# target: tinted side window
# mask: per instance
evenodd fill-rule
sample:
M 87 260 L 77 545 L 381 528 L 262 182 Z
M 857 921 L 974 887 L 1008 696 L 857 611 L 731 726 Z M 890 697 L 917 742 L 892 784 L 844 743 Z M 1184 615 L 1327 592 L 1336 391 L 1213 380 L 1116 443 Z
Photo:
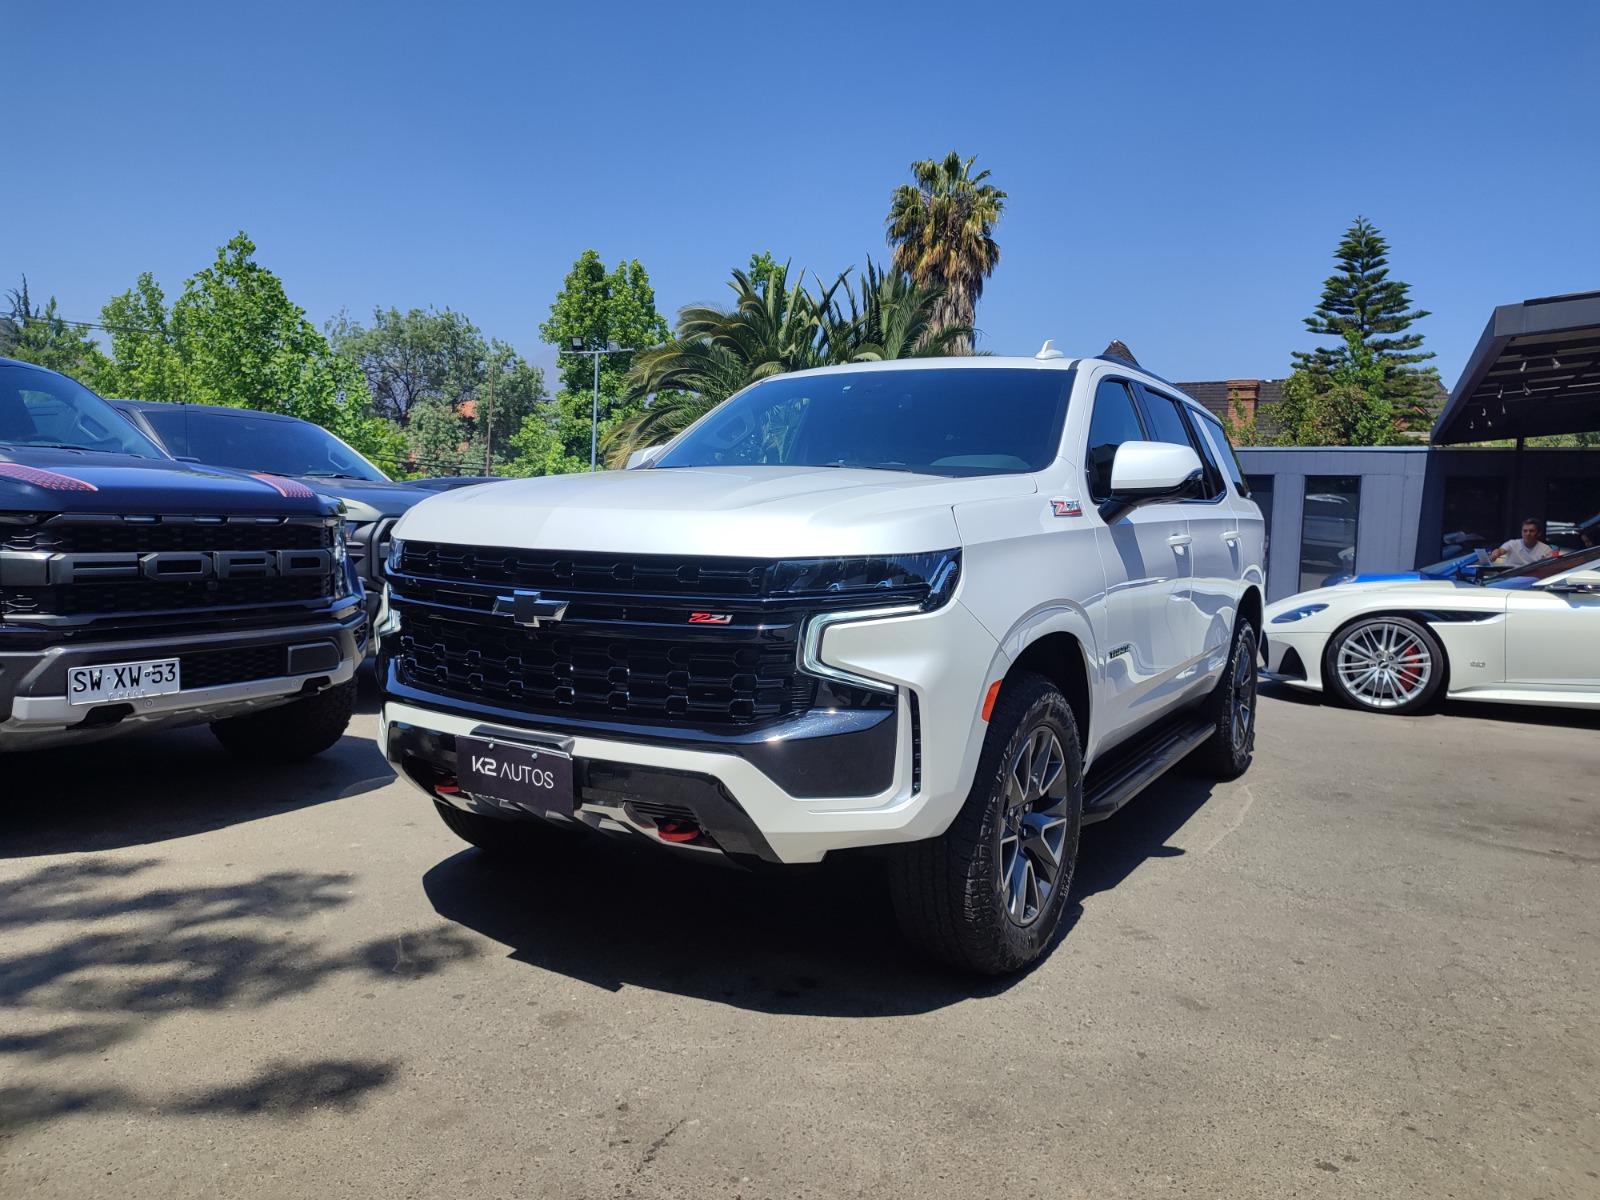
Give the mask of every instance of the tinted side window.
M 1221 496 L 1223 489 L 1221 474 L 1205 441 L 1190 426 L 1184 415 L 1184 405 L 1170 397 L 1141 386 L 1140 390 L 1146 414 L 1150 423 L 1152 440 L 1188 446 L 1197 453 L 1205 470 L 1205 500 L 1213 500 Z
M 147 410 L 143 412 L 170 453 L 176 456 L 190 456 L 186 426 L 185 413 L 177 410 Z
M 1225 472 L 1234 485 L 1239 495 L 1249 497 L 1251 490 L 1244 477 L 1237 455 L 1228 438 L 1224 426 L 1214 417 L 1208 414 L 1201 417 L 1204 427 L 1211 434 L 1211 439 L 1222 453 L 1222 465 Z
M 1098 502 L 1108 499 L 1111 493 L 1111 479 L 1112 465 L 1117 447 L 1126 441 L 1145 440 L 1145 433 L 1126 383 L 1114 380 L 1100 382 L 1096 390 L 1089 434 L 1086 463 L 1091 499 Z

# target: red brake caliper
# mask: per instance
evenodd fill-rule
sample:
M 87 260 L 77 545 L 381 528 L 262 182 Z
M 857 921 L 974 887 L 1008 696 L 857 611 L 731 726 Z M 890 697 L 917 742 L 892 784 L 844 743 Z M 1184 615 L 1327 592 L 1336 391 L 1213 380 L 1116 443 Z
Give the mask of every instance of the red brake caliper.
M 1420 662 L 1422 655 L 1420 648 L 1413 643 L 1402 652 L 1401 659 L 1400 677 L 1403 685 L 1408 691 L 1415 686 L 1421 677 Z

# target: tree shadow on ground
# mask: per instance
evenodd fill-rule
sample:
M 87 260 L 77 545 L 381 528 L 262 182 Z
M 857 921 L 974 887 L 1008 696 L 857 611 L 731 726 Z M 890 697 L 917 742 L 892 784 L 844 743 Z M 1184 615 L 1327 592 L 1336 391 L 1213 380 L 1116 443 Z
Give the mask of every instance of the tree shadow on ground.
M 135 735 L 80 747 L 5 754 L 4 803 L 0 803 L 0 858 L 94 851 L 149 844 L 267 817 L 379 789 L 393 780 L 393 773 L 370 739 L 347 734 L 335 747 L 310 761 L 274 767 L 244 766 L 224 750 L 204 728 Z
M 905 946 L 895 929 L 883 861 L 861 854 L 833 856 L 818 866 L 749 871 L 688 862 L 659 849 L 553 832 L 520 860 L 510 862 L 467 849 L 435 865 L 424 877 L 424 888 L 437 913 L 510 948 L 515 960 L 613 991 L 632 985 L 775 1014 L 869 1017 L 913 1014 L 1003 992 L 1025 976 L 993 980 L 956 973 L 926 963 Z M 1164 843 L 1209 797 L 1210 787 L 1174 774 L 1164 778 L 1110 822 L 1086 830 L 1062 938 L 1080 916 L 1082 898 L 1114 887 L 1147 858 L 1173 853 Z
M 117 862 L 88 860 L 51 864 L 0 885 L 0 1075 L 0 1130 L 34 1125 L 76 1112 L 121 1111 L 198 1115 L 224 1112 L 289 1114 L 327 1104 L 350 1104 L 394 1077 L 396 1062 L 335 1058 L 273 1063 L 252 1078 L 193 1094 L 158 1096 L 117 1087 L 68 1086 L 57 1081 L 77 1075 L 72 1063 L 105 1057 L 170 1014 L 260 1008 L 304 993 L 337 976 L 402 982 L 438 972 L 479 952 L 471 938 L 446 925 L 412 930 L 346 947 L 333 947 L 306 932 L 323 926 L 310 920 L 350 902 L 350 875 L 284 870 L 226 884 L 180 887 L 148 884 L 160 859 Z
M 253 1076 L 238 1083 L 175 1097 L 150 1096 L 121 1086 L 94 1088 L 60 1087 L 27 1083 L 0 1085 L 0 1134 L 9 1134 L 76 1114 L 130 1112 L 148 1117 L 238 1115 L 292 1116 L 320 1108 L 355 1109 L 369 1093 L 391 1082 L 398 1068 L 394 1061 L 323 1059 L 307 1063 L 274 1062 Z

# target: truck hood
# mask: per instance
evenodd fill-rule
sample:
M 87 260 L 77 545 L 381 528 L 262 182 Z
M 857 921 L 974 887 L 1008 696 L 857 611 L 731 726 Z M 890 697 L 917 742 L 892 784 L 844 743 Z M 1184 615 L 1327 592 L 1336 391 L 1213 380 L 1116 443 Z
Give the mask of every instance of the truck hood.
M 533 549 L 587 550 L 620 553 L 785 557 L 904 553 L 950 548 L 960 543 L 952 508 L 956 504 L 1028 495 L 1038 490 L 1029 475 L 954 478 L 888 471 L 803 467 L 753 466 L 743 467 L 648 469 L 559 476 L 495 483 L 437 495 L 416 506 L 395 526 L 394 536 L 427 541 Z
M 364 522 L 399 516 L 433 493 L 401 482 L 326 478 L 296 476 L 297 480 L 322 495 L 344 501 L 350 521 Z
M 55 473 L 94 489 L 51 487 L 0 474 L 0 510 L 44 512 L 81 512 L 126 514 L 321 515 L 332 510 L 331 502 L 316 495 L 284 496 L 276 487 L 247 473 L 163 459 L 26 447 L 0 447 L 0 462 Z

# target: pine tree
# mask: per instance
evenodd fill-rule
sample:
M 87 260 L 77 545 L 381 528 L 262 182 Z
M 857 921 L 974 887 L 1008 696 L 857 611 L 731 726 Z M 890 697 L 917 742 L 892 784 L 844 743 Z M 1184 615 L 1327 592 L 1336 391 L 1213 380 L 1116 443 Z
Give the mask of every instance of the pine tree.
M 1401 429 L 1425 432 L 1435 417 L 1440 390 L 1436 369 L 1417 366 L 1435 356 L 1422 349 L 1423 335 L 1409 331 L 1414 322 L 1430 315 L 1426 310 L 1411 309 L 1409 284 L 1390 278 L 1387 255 L 1390 247 L 1376 226 L 1360 215 L 1344 234 L 1334 256 L 1340 269 L 1325 281 L 1319 305 L 1303 323 L 1312 334 L 1339 339 L 1339 344 L 1293 354 L 1297 371 L 1307 372 L 1316 383 L 1328 385 L 1338 368 L 1351 366 L 1353 345 L 1360 344 L 1383 370 L 1377 398 L 1389 404 Z

